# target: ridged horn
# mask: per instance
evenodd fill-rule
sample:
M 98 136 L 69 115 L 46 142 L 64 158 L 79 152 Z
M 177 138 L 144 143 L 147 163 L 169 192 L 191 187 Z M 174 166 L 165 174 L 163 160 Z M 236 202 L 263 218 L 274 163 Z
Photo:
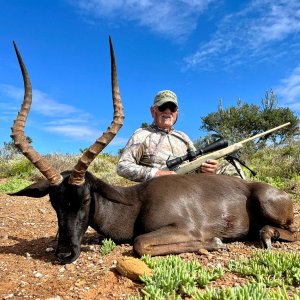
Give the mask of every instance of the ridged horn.
M 18 113 L 17 117 L 14 122 L 11 136 L 16 146 L 28 160 L 34 164 L 37 169 L 41 172 L 52 185 L 58 185 L 62 181 L 62 177 L 58 171 L 50 165 L 48 161 L 44 158 L 37 152 L 34 149 L 28 142 L 25 136 L 24 131 L 25 125 L 30 109 L 32 101 L 32 88 L 29 76 L 27 70 L 20 54 L 14 41 L 13 43 L 15 50 L 22 73 L 24 84 L 24 99 L 22 103 L 21 109 Z
M 123 108 L 120 96 L 117 75 L 116 65 L 114 51 L 111 39 L 109 36 L 110 51 L 111 63 L 111 74 L 112 90 L 112 94 L 114 110 L 113 120 L 107 130 L 96 141 L 91 147 L 84 152 L 82 156 L 78 161 L 73 170 L 69 178 L 69 183 L 75 185 L 80 185 L 84 183 L 85 178 L 85 174 L 89 166 L 95 158 L 111 141 L 115 136 L 122 126 L 124 118 Z

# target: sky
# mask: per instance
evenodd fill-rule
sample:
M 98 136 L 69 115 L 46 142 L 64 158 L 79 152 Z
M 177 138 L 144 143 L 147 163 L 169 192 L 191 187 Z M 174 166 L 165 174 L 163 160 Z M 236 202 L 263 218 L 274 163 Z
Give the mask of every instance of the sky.
M 23 99 L 23 81 L 13 47 L 15 41 L 26 65 L 33 88 L 33 100 L 24 135 L 32 137 L 34 148 L 42 154 L 53 153 L 76 153 L 92 144 L 105 131 L 112 121 L 113 111 L 111 95 L 109 45 L 108 38 L 112 37 L 116 57 L 120 90 L 125 112 L 125 118 L 123 126 L 113 141 L 103 151 L 114 155 L 124 146 L 134 131 L 144 122 L 151 123 L 150 107 L 157 92 L 166 89 L 172 90 L 177 94 L 179 105 L 179 119 L 174 127 L 185 132 L 193 141 L 206 134 L 201 129 L 201 118 L 212 112 L 216 112 L 221 98 L 223 108 L 235 105 L 240 98 L 243 103 L 260 104 L 267 91 L 273 90 L 277 97 L 278 106 L 288 107 L 300 117 L 300 0 L 244 0 L 238 1 L 210 0 L 27 0 L 0 0 L 0 146 L 10 141 L 11 127 Z

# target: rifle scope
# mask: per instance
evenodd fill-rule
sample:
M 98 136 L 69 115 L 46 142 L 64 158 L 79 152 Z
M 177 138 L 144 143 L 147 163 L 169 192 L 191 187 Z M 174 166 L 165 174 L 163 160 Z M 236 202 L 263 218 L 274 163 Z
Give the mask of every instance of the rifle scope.
M 186 155 L 172 159 L 167 161 L 166 164 L 169 169 L 171 169 L 182 163 L 187 160 L 191 161 L 197 157 L 198 156 L 206 154 L 217 150 L 222 149 L 228 146 L 228 142 L 225 138 L 221 138 L 216 141 L 206 146 L 195 151 L 188 151 Z

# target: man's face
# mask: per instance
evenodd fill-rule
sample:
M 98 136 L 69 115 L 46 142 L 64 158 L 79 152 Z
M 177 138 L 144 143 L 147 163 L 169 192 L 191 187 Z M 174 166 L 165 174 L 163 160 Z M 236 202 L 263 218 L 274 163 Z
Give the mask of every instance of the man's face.
M 155 123 L 159 128 L 170 130 L 175 122 L 176 122 L 178 114 L 178 109 L 176 105 L 171 102 L 167 102 L 162 105 L 158 107 L 156 106 L 152 106 L 151 109 L 151 113 Z

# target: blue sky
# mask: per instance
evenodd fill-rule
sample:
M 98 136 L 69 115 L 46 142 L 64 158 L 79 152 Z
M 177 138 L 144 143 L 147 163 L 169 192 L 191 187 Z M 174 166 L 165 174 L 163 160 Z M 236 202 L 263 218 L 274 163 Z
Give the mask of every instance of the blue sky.
M 52 152 L 69 153 L 78 153 L 80 148 L 85 148 L 92 144 L 110 124 L 112 117 L 108 36 L 112 36 L 117 62 L 120 89 L 125 111 L 124 125 L 116 137 L 103 152 L 114 153 L 124 146 L 131 134 L 144 122 L 151 122 L 150 107 L 157 91 L 170 88 L 177 94 L 180 106 L 179 117 L 176 128 L 185 132 L 194 140 L 205 133 L 200 131 L 201 117 L 217 110 L 220 97 L 225 108 L 235 104 L 239 97 L 243 102 L 259 104 L 267 91 L 273 90 L 277 96 L 279 106 L 289 106 L 299 117 L 300 109 L 300 2 L 296 0 L 223 1 L 218 0 L 27 0 L 0 1 L 0 145 L 10 140 L 10 128 L 23 98 L 23 82 L 12 43 L 15 39 L 29 72 L 33 88 L 33 102 L 25 133 L 32 138 L 34 147 L 43 154 Z

